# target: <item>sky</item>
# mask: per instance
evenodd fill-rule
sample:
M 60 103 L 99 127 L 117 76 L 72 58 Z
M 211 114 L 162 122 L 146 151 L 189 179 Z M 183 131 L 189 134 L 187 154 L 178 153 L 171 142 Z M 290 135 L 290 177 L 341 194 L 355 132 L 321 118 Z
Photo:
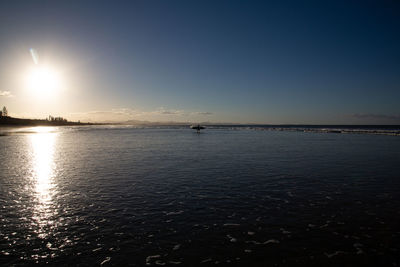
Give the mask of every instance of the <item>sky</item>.
M 3 0 L 0 4 L 0 106 L 7 106 L 10 116 L 30 118 L 44 118 L 49 115 L 65 117 L 70 120 L 92 121 L 117 121 L 138 120 L 157 121 L 254 123 L 277 124 L 400 124 L 400 3 L 396 1 L 202 1 L 37 1 Z M 50 69 L 58 81 L 45 90 L 47 76 L 34 84 L 31 71 L 38 68 Z M 30 51 L 35 51 L 35 61 Z

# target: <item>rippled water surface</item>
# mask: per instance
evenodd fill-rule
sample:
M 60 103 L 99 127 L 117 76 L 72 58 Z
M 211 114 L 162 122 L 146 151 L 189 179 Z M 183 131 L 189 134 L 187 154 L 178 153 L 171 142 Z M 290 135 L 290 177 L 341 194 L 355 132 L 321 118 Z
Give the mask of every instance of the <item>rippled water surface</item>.
M 29 265 L 33 263 L 60 265 L 128 265 L 137 266 L 152 265 L 205 266 L 214 265 L 271 266 L 313 265 L 350 266 L 359 265 L 384 266 L 400 264 L 400 137 L 356 134 L 314 133 L 220 129 L 208 129 L 199 135 L 185 128 L 155 128 L 101 127 L 5 129 L 0 136 L 0 265 Z

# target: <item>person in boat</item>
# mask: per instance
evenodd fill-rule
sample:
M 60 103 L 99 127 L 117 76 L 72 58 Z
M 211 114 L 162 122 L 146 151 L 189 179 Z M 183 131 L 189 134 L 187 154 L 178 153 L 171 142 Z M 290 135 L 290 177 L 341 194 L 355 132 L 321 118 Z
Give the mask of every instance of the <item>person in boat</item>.
M 195 125 L 191 126 L 191 128 L 197 130 L 198 134 L 199 133 L 201 129 L 204 129 L 204 127 L 199 125 L 199 123 L 197 126 L 193 126 Z

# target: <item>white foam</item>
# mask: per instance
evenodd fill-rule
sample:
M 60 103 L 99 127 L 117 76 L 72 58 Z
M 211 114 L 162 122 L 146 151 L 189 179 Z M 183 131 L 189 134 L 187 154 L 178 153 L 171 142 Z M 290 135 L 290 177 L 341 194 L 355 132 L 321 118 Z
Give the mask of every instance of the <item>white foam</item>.
M 227 235 L 227 236 L 231 243 L 232 242 L 237 242 L 237 239 L 229 235 Z
M 272 243 L 279 244 L 280 242 L 280 241 L 273 239 L 268 240 L 263 242 L 260 242 L 252 240 L 253 241 L 247 241 L 247 243 L 252 243 L 258 245 L 262 245 L 271 244 L 269 243 L 274 244 Z
M 106 257 L 106 259 L 101 262 L 100 265 L 102 265 L 110 261 L 111 259 L 111 257 Z
M 240 224 L 234 223 L 226 223 L 222 226 L 240 226 Z
M 157 259 L 161 257 L 161 255 L 150 255 L 152 256 L 148 256 L 146 259 L 146 265 L 151 265 L 151 261 L 154 259 Z
M 184 211 L 182 210 L 179 211 L 171 212 L 166 213 L 167 217 L 169 215 L 176 215 L 184 213 Z
M 331 258 L 338 255 L 346 253 L 342 251 L 336 251 L 336 252 L 330 254 L 326 253 L 323 253 L 329 258 Z
M 183 262 L 175 261 L 169 261 L 168 263 L 172 264 L 177 265 L 181 264 Z

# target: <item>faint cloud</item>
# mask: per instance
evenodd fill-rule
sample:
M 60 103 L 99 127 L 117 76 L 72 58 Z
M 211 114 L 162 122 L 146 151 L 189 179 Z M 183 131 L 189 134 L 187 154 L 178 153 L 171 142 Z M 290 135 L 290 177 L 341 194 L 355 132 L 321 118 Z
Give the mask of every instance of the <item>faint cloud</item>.
M 133 116 L 141 114 L 142 113 L 138 111 L 133 109 L 125 108 L 121 108 L 117 109 L 112 109 L 111 112 L 112 113 L 119 115 L 122 115 Z
M 378 119 L 385 120 L 400 121 L 400 115 L 393 115 L 377 114 L 367 113 L 369 114 L 359 113 L 354 113 L 356 114 L 352 114 L 351 116 L 358 119 L 374 119 L 374 120 Z
M 150 114 L 159 115 L 185 115 L 186 113 L 182 110 L 167 110 L 162 107 L 156 110 L 157 111 L 149 112 Z
M 200 115 L 209 116 L 214 114 L 211 112 L 196 112 L 192 114 Z
M 174 109 L 167 109 L 160 107 L 155 110 L 151 111 L 145 111 L 128 108 L 120 108 L 108 110 L 96 110 L 84 112 L 77 112 L 68 114 L 70 117 L 76 120 L 101 121 L 116 121 L 139 120 L 161 121 L 168 120 L 176 120 L 180 121 L 185 120 L 195 119 L 196 116 L 209 116 L 214 114 L 210 112 L 190 112 L 182 110 Z
M 153 112 L 149 112 L 152 114 L 167 115 L 171 115 L 188 116 L 192 116 L 196 115 L 207 116 L 213 115 L 213 113 L 211 112 L 203 112 L 205 111 L 199 112 L 189 112 L 182 110 L 167 110 L 163 108 L 159 108 L 159 109 Z
M 182 114 L 178 111 L 162 111 L 160 112 L 159 113 L 159 114 L 168 115 L 178 115 Z
M 0 96 L 3 97 L 13 97 L 13 96 L 10 91 L 0 91 Z
M 129 119 L 133 117 L 142 115 L 142 112 L 131 109 L 123 108 L 119 109 L 105 110 L 96 110 L 84 112 L 77 112 L 71 113 L 68 115 L 74 118 L 79 118 L 89 120 L 118 120 L 116 121 L 122 120 Z

